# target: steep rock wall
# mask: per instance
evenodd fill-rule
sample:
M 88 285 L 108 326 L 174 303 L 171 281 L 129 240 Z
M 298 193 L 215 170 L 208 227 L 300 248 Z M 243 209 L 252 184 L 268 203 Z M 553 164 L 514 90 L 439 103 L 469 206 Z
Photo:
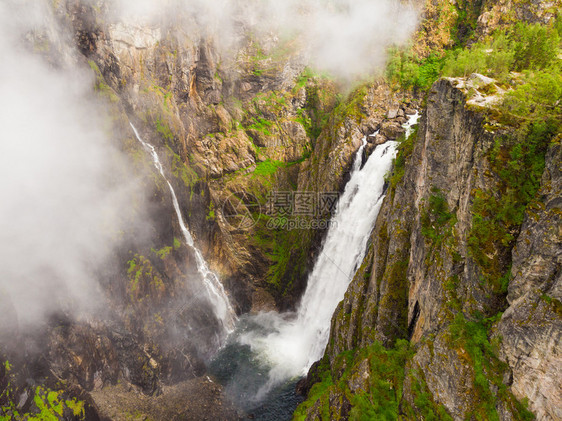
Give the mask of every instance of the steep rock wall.
M 396 339 L 408 339 L 413 353 L 407 360 L 404 370 L 403 390 L 398 413 L 409 419 L 431 416 L 464 420 L 467 416 L 497 416 L 501 419 L 521 419 L 526 411 L 519 401 L 528 398 L 529 408 L 541 419 L 559 419 L 560 386 L 558 346 L 561 320 L 559 294 L 560 265 L 559 138 L 549 145 L 540 191 L 528 207 L 523 226 L 510 226 L 506 240 L 487 237 L 486 247 L 475 236 L 478 218 L 493 218 L 493 214 L 481 216 L 481 197 L 498 197 L 507 188 L 498 171 L 498 145 L 507 143 L 513 129 L 490 124 L 493 114 L 471 102 L 467 95 L 466 82 L 458 79 L 440 79 L 431 89 L 417 135 L 402 144 L 386 197 L 371 237 L 369 252 L 332 319 L 331 336 L 323 361 L 309 372 L 309 382 L 318 382 L 327 375 L 322 372 L 327 366 L 333 383 L 327 408 L 334 419 L 347 419 L 351 403 L 357 405 L 378 379 L 371 357 L 364 360 L 345 357 L 354 349 L 359 357 L 379 343 L 393 349 Z M 307 418 L 322 417 L 322 403 L 308 408 Z

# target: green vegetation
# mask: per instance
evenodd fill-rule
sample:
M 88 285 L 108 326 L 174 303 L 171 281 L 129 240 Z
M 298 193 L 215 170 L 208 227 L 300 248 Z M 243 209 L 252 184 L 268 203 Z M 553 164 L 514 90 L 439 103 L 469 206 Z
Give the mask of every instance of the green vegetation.
M 427 58 L 419 59 L 411 50 L 397 49 L 392 49 L 389 53 L 390 58 L 387 66 L 385 75 L 390 85 L 396 88 L 401 88 L 405 90 L 412 89 L 417 89 L 426 90 L 437 80 L 440 75 L 443 65 L 443 57 L 436 53 L 431 54 Z
M 315 75 L 316 79 L 316 83 L 306 84 L 306 101 L 304 109 L 298 111 L 299 114 L 297 119 L 304 127 L 310 139 L 314 142 L 319 136 L 323 128 L 327 125 L 330 114 L 337 103 L 336 102 L 336 96 L 332 86 L 329 85 L 326 79 L 320 79 Z
M 165 122 L 159 117 L 155 120 L 156 125 L 156 129 L 157 131 L 165 140 L 172 141 L 174 140 L 174 136 L 168 124 Z
M 258 46 L 254 54 L 250 56 L 250 60 L 252 68 L 252 73 L 256 76 L 261 76 L 265 71 L 262 62 L 267 60 L 269 57 L 264 53 L 262 49 Z
M 394 163 L 392 175 L 389 178 L 391 195 L 394 196 L 395 189 L 398 184 L 402 179 L 405 173 L 405 167 L 406 161 L 413 151 L 415 139 L 417 138 L 418 126 L 416 125 L 411 135 L 406 138 L 398 139 L 400 143 L 397 149 L 397 154 Z
M 272 216 L 265 214 L 259 214 L 259 220 L 253 240 L 256 247 L 263 251 L 266 256 L 270 261 L 269 269 L 264 280 L 269 291 L 276 297 L 283 297 L 293 292 L 295 281 L 302 279 L 306 276 L 307 265 L 312 233 L 300 230 L 288 230 L 280 228 L 273 229 L 267 225 Z M 299 247 L 294 246 L 299 243 Z
M 453 3 L 457 16 L 453 25 L 451 26 L 450 31 L 451 36 L 454 42 L 453 45 L 458 46 L 465 45 L 468 41 L 473 40 L 478 18 L 481 12 L 482 5 L 483 1 L 458 0 Z
M 560 41 L 558 33 L 554 28 L 538 24 L 531 25 L 522 23 L 518 24 L 506 31 L 497 31 L 489 39 L 473 44 L 470 48 L 454 50 L 447 55 L 443 67 L 443 76 L 465 76 L 475 72 L 484 74 L 502 81 L 508 81 L 510 71 L 535 71 L 556 68 L 560 66 L 558 56 Z
M 453 419 L 448 413 L 443 405 L 436 403 L 432 394 L 426 382 L 424 372 L 419 369 L 412 369 L 408 374 L 411 383 L 411 391 L 414 402 L 415 410 L 409 403 L 405 402 L 402 408 L 404 416 L 404 419 L 412 420 L 417 419 L 421 419 L 429 421 L 435 421 L 439 420 L 446 421 L 452 421 Z
M 466 48 L 458 48 L 444 52 L 435 52 L 424 58 L 417 57 L 410 49 L 390 49 L 390 57 L 386 70 L 386 78 L 394 88 L 427 90 L 439 76 L 467 76 L 473 73 L 480 73 L 506 83 L 511 82 L 511 71 L 525 72 L 523 83 L 528 78 L 533 78 L 536 87 L 544 84 L 560 86 L 560 35 L 558 29 L 560 18 L 555 25 L 547 26 L 539 24 L 518 23 L 507 30 L 498 30 L 489 37 Z M 532 72 L 541 72 L 542 76 L 538 77 Z M 552 96 L 559 91 L 553 91 Z
M 274 123 L 268 120 L 267 120 L 260 116 L 256 116 L 258 117 L 252 117 L 251 119 L 252 123 L 245 128 L 248 130 L 255 130 L 262 133 L 267 136 L 270 136 L 271 134 L 270 130 Z
M 340 99 L 336 106 L 331 114 L 334 123 L 334 127 L 338 127 L 347 118 L 351 118 L 358 121 L 366 114 L 362 106 L 368 91 L 368 85 L 362 85 L 354 90 L 345 101 Z
M 528 72 L 524 76 L 522 82 L 505 95 L 501 110 L 505 113 L 512 113 L 525 121 L 542 120 L 548 119 L 549 116 L 558 116 L 562 115 L 562 103 L 560 99 L 562 96 L 562 84 L 561 67 L 553 67 L 552 69 Z
M 171 170 L 174 177 L 181 179 L 186 187 L 191 188 L 199 181 L 199 177 L 195 170 L 185 163 L 179 155 L 173 151 L 169 145 L 166 145 L 168 152 L 172 155 Z M 190 194 L 190 199 L 192 198 L 193 192 L 192 188 Z
M 472 321 L 465 319 L 462 313 L 458 313 L 449 327 L 450 342 L 457 348 L 461 348 L 466 351 L 465 356 L 466 362 L 474 369 L 474 389 L 478 397 L 476 401 L 477 405 L 465 417 L 476 419 L 496 420 L 500 419 L 496 409 L 498 398 L 507 403 L 517 420 L 531 420 L 535 417 L 526 407 L 526 402 L 521 403 L 513 395 L 503 380 L 503 375 L 508 365 L 497 358 L 500 338 L 489 341 L 489 332 L 493 324 L 501 317 L 501 312 L 491 318 L 485 319 L 476 315 L 476 320 Z
M 151 248 L 151 251 L 155 254 L 161 259 L 163 260 L 172 252 L 173 248 L 174 247 L 168 246 L 166 247 L 164 247 L 158 250 Z M 131 263 L 130 262 L 129 260 L 129 266 Z
M 502 293 L 506 292 L 508 280 L 510 253 L 520 226 L 523 221 L 525 210 L 537 193 L 545 164 L 544 159 L 547 147 L 554 136 L 560 129 L 559 122 L 550 120 L 536 122 L 522 128 L 514 134 L 498 137 L 494 146 L 488 154 L 492 169 L 499 179 L 495 190 L 475 190 L 472 210 L 473 214 L 472 224 L 468 241 L 469 251 L 481 270 L 485 281 L 495 292 Z
M 0 402 L 2 402 L 0 409 L 0 421 L 6 421 L 14 419 L 24 419 L 30 421 L 56 421 L 60 419 L 64 416 L 72 416 L 77 419 L 84 419 L 85 415 L 84 402 L 79 401 L 75 398 L 68 399 L 64 398 L 65 392 L 51 390 L 42 386 L 37 386 L 33 398 L 33 403 L 28 413 L 23 414 L 18 411 L 13 384 L 14 378 L 11 365 L 7 360 L 4 364 L 4 377 L 3 381 L 6 381 L 6 385 L 0 394 Z
M 343 369 L 341 376 L 337 379 L 333 378 L 326 361 L 319 368 L 322 381 L 314 385 L 310 391 L 308 399 L 299 406 L 294 414 L 294 420 L 304 420 L 307 412 L 315 405 L 319 403 L 322 419 L 334 419 L 335 414 L 331 414 L 330 396 L 331 392 L 336 392 L 348 399 L 351 405 L 349 420 L 398 420 L 400 402 L 405 374 L 404 366 L 413 353 L 407 341 L 400 339 L 392 349 L 386 349 L 378 341 L 363 349 L 343 352 L 336 359 L 332 372 L 337 372 Z M 365 388 L 359 388 L 351 392 L 350 387 L 351 379 L 359 377 L 366 361 L 369 375 L 365 382 Z
M 210 201 L 206 218 L 207 221 L 214 221 L 216 218 L 214 202 Z
M 164 289 L 164 284 L 162 279 L 148 258 L 139 254 L 135 254 L 133 258 L 127 262 L 128 266 L 127 273 L 129 281 L 128 290 L 131 302 L 142 301 L 146 296 L 155 295 Z M 171 252 L 171 247 L 166 247 L 158 251 L 153 250 L 160 258 L 164 258 L 167 254 Z
M 118 97 L 105 81 L 105 79 L 96 63 L 92 60 L 89 60 L 88 63 L 90 67 L 94 72 L 96 76 L 96 80 L 95 87 L 96 91 L 101 95 L 109 99 L 113 103 L 120 102 Z
M 448 204 L 444 195 L 438 188 L 432 187 L 432 193 L 429 198 L 427 208 L 422 210 L 421 219 L 421 232 L 431 243 L 433 247 L 438 247 L 447 236 L 452 234 L 452 228 L 456 223 L 456 217 L 455 213 L 449 212 Z
M 260 162 L 256 164 L 256 167 L 252 174 L 255 176 L 267 176 L 276 173 L 279 168 L 288 166 L 286 162 L 281 161 L 269 160 L 265 160 L 267 161 Z
M 34 402 L 39 412 L 38 416 L 27 415 L 27 420 L 59 420 L 57 416 L 62 416 L 65 409 L 69 408 L 74 416 L 84 417 L 84 403 L 78 401 L 74 398 L 71 400 L 65 400 L 60 396 L 62 392 L 58 392 L 42 388 L 41 386 L 37 386 L 34 398 Z

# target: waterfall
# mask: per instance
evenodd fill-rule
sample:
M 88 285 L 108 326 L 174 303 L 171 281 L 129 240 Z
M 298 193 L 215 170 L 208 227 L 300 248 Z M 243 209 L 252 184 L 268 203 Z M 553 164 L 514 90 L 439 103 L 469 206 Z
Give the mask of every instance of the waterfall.
M 196 246 L 192 236 L 183 218 L 175 192 L 170 182 L 166 177 L 161 163 L 154 147 L 142 139 L 136 129 L 131 122 L 130 124 L 138 141 L 143 145 L 144 149 L 150 153 L 155 167 L 159 172 L 167 184 L 172 197 L 173 205 L 179 225 L 183 235 L 186 245 L 190 247 L 194 254 L 198 272 L 201 276 L 208 298 L 213 307 L 216 316 L 221 323 L 226 333 L 232 332 L 237 318 L 235 313 L 231 305 L 225 290 L 215 273 L 210 270 L 201 252 Z
M 405 128 L 406 132 L 405 133 L 405 137 L 407 138 L 414 132 L 414 128 L 413 127 L 417 124 L 419 119 L 421 116 L 417 110 L 414 115 L 410 115 L 408 121 L 401 127 Z
M 338 201 L 332 221 L 321 251 L 309 277 L 307 287 L 296 313 L 292 315 L 280 314 L 274 312 L 257 314 L 253 321 L 262 328 L 241 333 L 237 340 L 241 343 L 250 346 L 270 368 L 268 380 L 259 390 L 255 399 L 259 400 L 273 387 L 285 380 L 306 374 L 311 365 L 321 357 L 329 338 L 330 321 L 333 313 L 363 260 L 369 236 L 384 198 L 385 176 L 390 169 L 396 153 L 397 142 L 391 141 L 376 147 L 366 163 L 362 163 L 363 151 L 367 142 L 365 138 L 356 154 L 351 173 L 351 177 Z

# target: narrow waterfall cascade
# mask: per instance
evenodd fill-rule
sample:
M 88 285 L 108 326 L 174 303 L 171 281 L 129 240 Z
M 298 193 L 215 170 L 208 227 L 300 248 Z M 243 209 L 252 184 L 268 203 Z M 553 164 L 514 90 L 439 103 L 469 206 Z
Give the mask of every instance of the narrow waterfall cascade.
M 137 139 L 150 154 L 152 158 L 154 165 L 166 182 L 170 191 L 172 197 L 173 205 L 185 242 L 192 250 L 194 254 L 198 272 L 201 276 L 208 298 L 212 306 L 216 316 L 221 323 L 226 334 L 232 332 L 236 323 L 237 317 L 231 305 L 227 294 L 222 284 L 215 273 L 210 270 L 201 252 L 196 246 L 192 236 L 183 218 L 175 192 L 171 184 L 165 175 L 163 168 L 154 146 L 144 141 L 140 136 L 136 128 L 130 123 Z

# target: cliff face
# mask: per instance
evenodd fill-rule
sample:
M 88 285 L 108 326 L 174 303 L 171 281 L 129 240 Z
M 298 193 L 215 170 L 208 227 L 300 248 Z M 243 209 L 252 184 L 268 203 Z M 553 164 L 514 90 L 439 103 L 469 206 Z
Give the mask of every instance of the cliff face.
M 404 379 L 390 383 L 403 394 L 397 396 L 398 413 L 408 418 L 435 416 L 442 418 L 464 419 L 468 416 L 498 417 L 502 419 L 520 419 L 525 412 L 518 400 L 528 399 L 530 409 L 540 419 L 560 419 L 560 357 L 556 349 L 560 342 L 561 320 L 559 293 L 560 267 L 559 139 L 543 144 L 542 151 L 548 148 L 540 190 L 527 209 L 523 224 L 488 225 L 481 230 L 481 221 L 495 218 L 503 209 L 498 197 L 510 190 L 499 168 L 506 165 L 507 150 L 497 151 L 500 144 L 508 144 L 513 128 L 494 126 L 492 115 L 474 102 L 474 85 L 480 80 L 477 75 L 473 80 L 443 79 L 432 86 L 418 132 L 402 145 L 388 192 L 371 237 L 369 252 L 332 319 L 331 337 L 323 362 L 329 363 L 333 385 L 328 407 L 335 420 L 349 416 L 350 402 L 356 407 L 360 395 L 373 391 L 379 375 L 373 362 L 381 354 L 369 354 L 377 342 L 393 349 L 396 339 L 410 340 L 412 353 L 405 361 L 405 369 L 397 369 Z M 315 406 L 309 407 L 307 417 L 312 419 L 323 411 L 319 400 Z M 320 380 L 322 368 L 315 367 L 308 376 L 313 382 Z M 347 360 L 341 356 L 357 349 L 356 355 L 368 356 Z M 494 206 L 484 210 L 482 202 L 489 197 Z M 519 174 L 521 178 L 534 174 Z
M 39 50 L 53 67 L 76 66 L 93 76 L 96 96 L 107 110 L 107 134 L 127 156 L 141 187 L 139 196 L 130 197 L 131 208 L 123 215 L 122 243 L 111 266 L 100 271 L 100 285 L 107 299 L 107 314 L 78 322 L 62 313 L 45 322 L 43 331 L 20 331 L 9 313 L 2 327 L 2 355 L 12 363 L 15 370 L 1 372 L 1 381 L 11 382 L 15 394 L 27 393 L 20 405 L 27 410 L 33 403 L 33 388 L 25 383 L 29 377 L 51 388 L 59 388 L 59 381 L 68 382 L 67 393 L 87 402 L 87 417 L 111 416 L 114 394 L 127 403 L 123 413 L 134 413 L 137 406 L 151 416 L 168 417 L 150 412 L 150 399 L 139 395 L 164 395 L 159 402 L 168 402 L 172 413 L 182 412 L 173 406 L 197 387 L 221 403 L 220 388 L 196 377 L 204 373 L 204 360 L 217 345 L 213 332 L 219 327 L 210 307 L 198 299 L 197 269 L 192 251 L 184 245 L 169 190 L 128 124 L 132 122 L 145 140 L 154 145 L 178 197 L 180 209 L 207 261 L 223 282 L 238 312 L 294 307 L 324 233 L 315 229 L 292 230 L 268 225 L 271 218 L 267 211 L 272 192 L 340 193 L 362 136 L 382 128 L 378 143 L 399 135 L 404 113 L 386 114 L 405 105 L 382 83 L 361 87 L 342 100 L 341 88 L 328 79 L 304 69 L 303 60 L 290 42 L 244 37 L 235 50 L 226 53 L 209 37 L 204 37 L 189 16 L 178 16 L 176 21 L 114 23 L 103 2 L 62 1 L 49 3 L 54 12 L 46 26 L 29 33 L 30 48 Z M 216 404 L 215 417 L 235 418 L 234 409 Z M 240 219 L 228 217 L 234 211 L 235 216 L 252 214 L 252 225 L 239 227 Z M 242 198 L 235 209 L 228 208 L 234 199 Z M 329 219 L 329 209 L 319 217 Z
M 510 305 L 502 315 L 494 335 L 502 338 L 500 357 L 507 362 L 513 373 L 511 389 L 518 398 L 528 397 L 531 409 L 536 413 L 538 419 L 562 419 L 562 400 L 560 378 L 562 363 L 559 349 L 562 336 L 561 257 L 562 228 L 560 211 L 561 207 L 561 149 L 559 141 L 550 147 L 546 157 L 546 167 L 541 182 L 537 203 L 528 211 L 516 244 L 513 250 L 512 280 L 509 285 L 507 299 Z
M 156 145 L 171 171 L 170 175 L 189 225 L 206 258 L 225 284 L 240 312 L 273 306 L 288 308 L 293 306 L 304 287 L 308 269 L 323 235 L 320 230 L 306 229 L 293 232 L 268 226 L 272 192 L 340 193 L 355 151 L 364 135 L 383 127 L 379 141 L 397 137 L 404 115 L 387 118 L 387 109 L 398 109 L 400 102 L 384 83 L 359 88 L 342 100 L 337 84 L 305 68 L 297 46 L 289 40 L 265 39 L 256 40 L 240 32 L 241 42 L 227 52 L 199 30 L 189 16 L 178 15 L 172 24 L 169 20 L 142 24 L 133 22 L 113 24 L 101 9 L 75 2 L 58 7 L 65 26 L 73 28 L 74 39 L 96 73 L 105 92 L 124 109 L 146 138 Z M 252 222 L 243 228 L 232 215 L 251 215 Z M 228 207 L 234 202 L 238 203 L 236 210 Z M 329 218 L 329 211 L 319 218 Z
M 25 409 L 32 405 L 33 389 L 25 382 L 29 377 L 54 388 L 67 381 L 66 392 L 87 402 L 87 416 L 97 420 L 98 412 L 114 417 L 115 395 L 128 404 L 124 411 L 168 419 L 183 413 L 182 403 L 195 394 L 202 408 L 209 396 L 215 401 L 213 418 L 237 418 L 236 410 L 224 403 L 220 387 L 202 377 L 205 357 L 216 344 L 205 329 L 194 331 L 189 325 L 217 329 L 210 306 L 190 300 L 198 291 L 195 257 L 183 243 L 167 186 L 134 136 L 128 121 L 135 123 L 144 139 L 155 145 L 196 242 L 225 285 L 238 312 L 294 308 L 325 232 L 315 229 L 287 230 L 269 210 L 275 192 L 339 193 L 344 186 L 353 157 L 364 135 L 381 130 L 367 149 L 401 134 L 405 111 L 423 106 L 380 82 L 364 85 L 342 99 L 337 84 L 304 68 L 303 59 L 290 41 L 244 37 L 236 49 L 226 54 L 185 15 L 176 22 L 114 23 L 103 5 L 71 0 L 52 3 L 55 21 L 69 33 L 51 42 L 42 54 L 54 67 L 76 62 L 96 78 L 95 89 L 108 111 L 108 134 L 129 157 L 145 196 L 130 198 L 131 208 L 123 221 L 142 221 L 144 232 L 140 235 L 124 222 L 124 244 L 115 257 L 116 267 L 101 270 L 101 286 L 108 298 L 108 320 L 69 320 L 63 313 L 52 318 L 41 332 L 20 332 L 8 309 L 1 323 L 3 354 L 14 364 L 16 373 L 0 366 L 0 387 L 12 383 Z M 560 240 L 560 145 L 557 139 L 536 146 L 537 156 L 546 155 L 543 173 L 531 175 L 540 180 L 540 190 L 533 199 L 516 202 L 527 209 L 522 220 L 514 222 L 501 198 L 512 190 L 512 179 L 499 170 L 513 167 L 510 145 L 514 129 L 495 123 L 493 109 L 483 107 L 470 89 L 486 91 L 490 82 L 477 77 L 472 80 L 442 79 L 431 88 L 417 134 L 404 142 L 363 263 L 333 317 L 331 337 L 324 360 L 311 371 L 309 384 L 331 375 L 330 393 L 305 409 L 303 416 L 339 419 L 371 410 L 373 396 L 405 418 L 516 418 L 528 417 L 524 404 L 541 419 L 562 419 L 560 336 L 561 329 Z M 554 15 L 550 1 L 452 2 L 424 1 L 425 17 L 416 47 L 422 55 L 450 46 L 470 33 L 485 34 L 516 19 L 543 21 Z M 457 26 L 464 6 L 469 16 L 466 27 Z M 44 43 L 45 34 L 30 34 L 31 43 Z M 145 215 L 136 206 L 147 201 L 149 214 Z M 210 415 L 196 407 L 190 416 Z M 314 217 L 329 220 L 329 209 Z M 307 226 L 310 216 L 296 218 Z M 249 226 L 240 215 L 251 215 Z M 517 177 L 526 176 L 524 164 Z

